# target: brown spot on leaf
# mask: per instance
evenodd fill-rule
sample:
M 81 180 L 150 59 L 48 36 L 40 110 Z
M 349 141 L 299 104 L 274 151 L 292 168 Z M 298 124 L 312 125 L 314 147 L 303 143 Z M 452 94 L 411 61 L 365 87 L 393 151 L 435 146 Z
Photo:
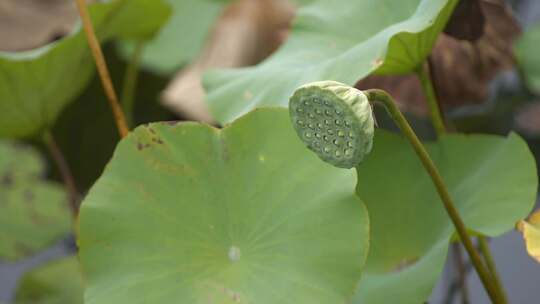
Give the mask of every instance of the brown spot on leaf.
M 163 144 L 164 142 L 159 138 L 158 137 L 154 137 L 153 139 L 152 137 L 152 142 L 159 144 Z
M 380 58 L 376 58 L 376 59 L 372 61 L 372 67 L 375 69 L 382 65 L 384 63 L 383 59 Z
M 414 264 L 418 261 L 418 258 L 414 257 L 416 258 L 405 258 L 400 261 L 392 270 L 394 272 L 398 272 L 403 270 Z
M 160 123 L 162 123 L 172 126 L 174 126 L 181 122 L 180 120 L 177 120 L 173 121 L 164 121 Z
M 145 149 L 150 147 L 152 145 L 149 143 L 143 143 L 139 142 L 138 144 L 137 142 L 137 148 L 140 152 L 141 151 Z

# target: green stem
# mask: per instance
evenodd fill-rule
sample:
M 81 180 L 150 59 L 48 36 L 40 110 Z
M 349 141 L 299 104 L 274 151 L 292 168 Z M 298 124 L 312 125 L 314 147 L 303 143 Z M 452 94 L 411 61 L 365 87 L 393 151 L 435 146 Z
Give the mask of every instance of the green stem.
M 427 100 L 427 103 L 430 111 L 430 115 L 433 125 L 438 136 L 443 135 L 446 131 L 445 125 L 443 120 L 438 102 L 431 78 L 430 74 L 429 65 L 427 61 L 417 69 L 417 73 Z
M 432 180 L 447 213 L 456 228 L 457 233 L 463 244 L 492 302 L 498 304 L 506 304 L 505 299 L 492 281 L 489 271 L 476 250 L 470 236 L 468 235 L 466 227 L 457 210 L 448 190 L 445 185 L 441 175 L 419 139 L 403 115 L 398 108 L 392 97 L 386 91 L 375 89 L 364 91 L 371 103 L 375 102 L 379 102 L 383 104 L 391 117 L 408 140 L 412 146 Z
M 122 93 L 121 101 L 124 112 L 126 115 L 126 119 L 129 126 L 133 128 L 134 118 L 134 100 L 135 90 L 137 85 L 138 79 L 138 71 L 140 62 L 143 52 L 144 46 L 144 42 L 137 42 L 134 50 L 126 70 L 123 82 Z
M 437 95 L 432 81 L 431 74 L 432 69 L 431 56 L 417 71 L 418 76 L 421 82 L 423 90 L 426 96 L 430 110 L 432 123 L 438 136 L 444 135 L 447 131 L 442 117 L 442 113 L 439 106 L 440 105 L 437 99 Z M 496 286 L 502 298 L 507 302 L 506 296 L 500 280 L 497 273 L 495 265 L 490 249 L 484 236 L 478 237 L 481 252 L 485 260 L 490 271 L 492 283 Z
M 486 236 L 479 236 L 478 241 L 479 247 L 482 254 L 496 286 L 501 292 L 501 294 L 504 298 L 505 302 L 508 302 L 500 277 L 497 270 L 495 262 L 491 253 L 488 240 Z
M 61 150 L 57 144 L 51 132 L 48 130 L 43 133 L 43 140 L 53 160 L 54 161 L 63 180 L 68 197 L 71 210 L 74 217 L 77 217 L 78 213 L 80 197 L 72 173 L 66 160 Z
M 461 292 L 462 304 L 470 304 L 467 285 L 466 278 L 466 268 L 461 249 L 461 245 L 458 241 L 452 244 L 453 253 L 457 267 L 458 273 L 458 280 L 459 288 Z
M 428 57 L 424 64 L 420 65 L 417 70 L 416 73 L 421 83 L 422 88 L 427 101 L 428 107 L 430 111 L 430 116 L 432 124 L 438 137 L 440 137 L 446 133 L 446 128 L 442 115 L 431 75 L 432 67 L 430 57 Z M 468 297 L 468 292 L 466 282 L 465 266 L 460 248 L 461 244 L 459 242 L 452 245 L 454 255 L 458 271 L 458 280 L 462 297 L 462 303 L 466 304 L 469 302 Z

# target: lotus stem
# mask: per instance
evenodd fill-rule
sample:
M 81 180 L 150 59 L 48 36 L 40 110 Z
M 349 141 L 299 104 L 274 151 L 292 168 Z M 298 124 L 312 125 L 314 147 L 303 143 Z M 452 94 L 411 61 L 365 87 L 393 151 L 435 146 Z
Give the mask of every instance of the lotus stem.
M 77 187 L 70 168 L 64 155 L 55 140 L 51 132 L 48 129 L 43 135 L 43 141 L 49 152 L 52 159 L 56 165 L 64 183 L 66 192 L 68 197 L 70 209 L 74 218 L 78 216 L 80 197 Z
M 121 107 L 111 79 L 109 71 L 100 45 L 94 30 L 89 13 L 86 5 L 85 0 L 76 0 L 79 13 L 83 26 L 84 31 L 96 65 L 107 99 L 110 105 L 119 134 L 123 139 L 129 132 L 129 128 L 124 114 Z
M 371 107 L 373 103 L 381 103 L 410 143 L 433 182 L 445 209 L 453 224 L 491 300 L 497 304 L 506 304 L 505 298 L 495 284 L 489 271 L 476 249 L 468 233 L 465 225 L 438 170 L 421 142 L 389 94 L 382 90 L 375 89 L 362 91 L 341 83 L 333 81 L 321 81 L 304 85 L 296 90 L 290 101 L 289 111 L 293 126 L 298 135 L 319 158 L 337 167 L 348 168 L 357 167 L 363 159 L 371 150 L 374 132 L 374 119 Z
M 417 73 L 427 100 L 431 115 L 431 120 L 438 137 L 444 135 L 447 131 L 440 106 L 431 76 L 432 67 L 431 58 L 428 58 L 425 63 L 418 68 Z M 493 283 L 497 288 L 502 298 L 507 302 L 507 298 L 503 287 L 496 269 L 496 265 L 492 257 L 488 243 L 485 236 L 479 236 L 478 241 L 480 245 L 480 250 L 486 262 L 491 275 L 491 279 Z
M 430 115 L 432 123 L 438 137 L 446 133 L 446 129 L 440 108 L 432 82 L 430 72 L 429 65 L 426 61 L 426 63 L 420 66 L 417 71 L 417 74 L 426 97 L 428 107 L 430 111 Z
M 503 296 L 506 303 L 508 302 L 500 277 L 497 270 L 495 261 L 493 258 L 489 245 L 489 239 L 485 236 L 479 236 L 478 239 L 479 249 L 483 256 L 489 270 L 492 276 L 494 284 L 496 284 L 496 287 L 500 290 L 502 298 Z
M 121 100 L 124 112 L 129 126 L 134 127 L 134 111 L 135 93 L 137 85 L 139 72 L 138 71 L 144 48 L 144 42 L 140 41 L 136 43 L 135 48 L 132 54 L 125 73 L 122 89 L 122 94 Z
M 387 111 L 404 135 L 409 141 L 431 178 L 446 211 L 456 229 L 457 233 L 465 248 L 473 265 L 475 268 L 492 302 L 498 304 L 505 304 L 506 300 L 502 293 L 493 282 L 490 272 L 482 260 L 473 243 L 468 233 L 465 225 L 458 212 L 447 188 L 438 170 L 426 150 L 390 95 L 383 90 L 373 89 L 364 91 L 370 102 L 379 102 L 384 105 Z

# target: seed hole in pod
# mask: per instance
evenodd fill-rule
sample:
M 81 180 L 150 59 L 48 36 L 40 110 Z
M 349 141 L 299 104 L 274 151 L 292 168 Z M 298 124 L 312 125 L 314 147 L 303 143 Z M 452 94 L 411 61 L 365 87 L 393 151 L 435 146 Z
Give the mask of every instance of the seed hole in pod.
M 329 116 L 333 115 L 332 114 L 330 110 L 325 110 L 325 114 Z
M 323 138 L 325 141 L 329 141 L 329 137 L 326 135 L 324 135 Z
M 327 146 L 326 145 L 323 149 L 323 152 L 326 153 L 330 153 L 331 152 L 331 148 Z
M 317 123 L 317 127 L 322 129 L 323 128 L 323 124 L 321 123 Z
M 336 109 L 335 112 L 337 115 L 341 115 L 342 113 L 342 111 L 338 109 Z
M 352 148 L 353 147 L 353 143 L 349 141 L 348 143 L 347 141 L 347 146 Z
M 304 111 L 305 110 L 301 107 L 299 107 L 295 110 L 299 113 L 303 113 Z
M 328 129 L 327 132 L 329 135 L 333 135 L 334 134 L 334 130 L 332 129 Z
M 326 125 L 330 125 L 331 123 L 331 121 L 327 119 L 325 119 L 324 122 Z
M 309 123 L 308 126 L 310 129 L 314 129 L 315 127 L 316 126 L 312 123 Z
M 348 135 L 350 138 L 355 138 L 355 136 L 354 132 L 350 131 Z
M 342 130 L 338 130 L 337 135 L 340 137 L 344 137 L 345 136 L 345 132 Z
M 341 140 L 337 139 L 334 139 L 333 142 L 336 146 L 342 145 L 340 144 L 342 143 Z
M 321 138 L 321 134 L 316 132 L 315 135 L 316 138 Z
M 344 152 L 345 156 L 348 157 L 352 156 L 353 154 L 353 150 L 351 149 L 345 149 Z
M 345 126 L 350 127 L 351 126 L 351 122 L 347 120 L 344 121 L 345 125 Z
M 322 110 L 317 108 L 316 110 L 315 108 L 315 113 L 318 115 L 322 115 Z
M 316 116 L 312 113 L 310 113 L 308 114 L 309 118 L 313 118 L 312 119 Z
M 309 104 L 311 103 L 307 100 L 304 100 L 303 104 L 307 106 L 311 105 Z
M 329 106 L 330 105 L 329 101 L 325 100 L 324 103 L 324 105 Z
M 299 126 L 304 126 L 305 124 L 306 123 L 302 120 L 299 119 L 298 118 L 297 123 Z
M 340 124 L 341 126 L 341 121 L 336 119 L 335 122 L 335 124 L 339 126 Z
M 317 97 L 313 98 L 313 102 L 317 104 L 321 103 L 320 102 L 319 98 L 315 98 Z
M 304 133 L 305 137 L 308 138 L 312 138 L 313 135 L 312 132 L 308 131 Z
M 339 158 L 340 157 L 342 156 L 342 152 L 340 150 L 336 150 L 335 152 L 335 156 Z

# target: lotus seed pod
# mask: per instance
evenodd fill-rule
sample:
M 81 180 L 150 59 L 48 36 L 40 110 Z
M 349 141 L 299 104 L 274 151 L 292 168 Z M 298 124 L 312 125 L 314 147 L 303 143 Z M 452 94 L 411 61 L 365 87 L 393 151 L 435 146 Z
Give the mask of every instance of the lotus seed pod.
M 298 135 L 312 151 L 316 153 L 321 159 L 337 167 L 346 168 L 353 168 L 362 161 L 367 154 L 371 151 L 374 133 L 374 120 L 371 106 L 366 95 L 361 91 L 348 85 L 333 81 L 321 81 L 307 84 L 297 89 L 290 99 L 290 116 L 294 127 Z

